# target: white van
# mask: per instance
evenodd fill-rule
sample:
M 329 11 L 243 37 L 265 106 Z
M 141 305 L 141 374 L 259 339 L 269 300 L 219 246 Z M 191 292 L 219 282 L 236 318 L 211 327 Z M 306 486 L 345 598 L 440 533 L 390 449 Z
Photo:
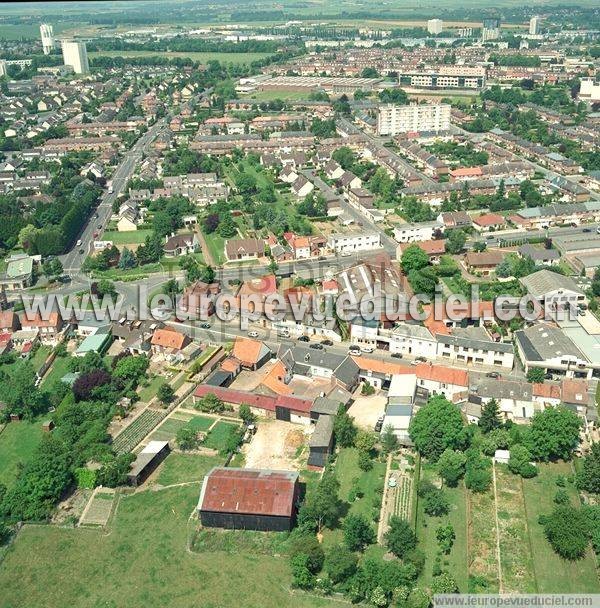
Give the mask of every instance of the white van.
M 82 245 L 82 240 L 80 239 L 78 240 L 77 241 L 76 246 L 78 246 L 78 247 Z

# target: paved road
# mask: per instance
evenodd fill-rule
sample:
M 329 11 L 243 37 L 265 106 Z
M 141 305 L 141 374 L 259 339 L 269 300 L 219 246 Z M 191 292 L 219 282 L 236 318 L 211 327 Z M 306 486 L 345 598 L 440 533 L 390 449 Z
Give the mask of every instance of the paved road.
M 358 225 L 369 228 L 372 231 L 381 233 L 381 240 L 384 250 L 394 258 L 396 254 L 396 250 L 398 243 L 392 238 L 387 235 L 380 226 L 373 222 L 353 206 L 349 204 L 344 197 L 335 193 L 339 200 L 341 206 L 346 214 L 350 215 Z M 333 191 L 331 187 L 325 182 L 311 169 L 303 169 L 302 172 L 305 177 L 311 181 L 323 192 Z
M 94 215 L 89 219 L 79 236 L 80 245 L 75 244 L 71 250 L 60 257 L 61 261 L 66 272 L 75 276 L 81 269 L 83 262 L 91 249 L 95 232 L 101 233 L 106 227 L 112 214 L 112 204 L 121 193 L 133 174 L 137 163 L 141 160 L 143 153 L 158 133 L 165 126 L 168 116 L 156 122 L 148 131 L 139 138 L 132 148 L 124 153 L 124 157 L 114 172 L 112 178 L 113 192 L 109 193 L 108 191 L 104 193 Z
M 239 336 L 247 336 L 249 329 L 241 329 L 239 321 L 227 322 L 212 317 L 210 321 L 211 328 L 202 328 L 200 321 L 183 322 L 167 321 L 167 325 L 174 327 L 193 338 L 200 341 L 207 341 L 215 343 L 225 343 L 230 342 Z M 289 346 L 298 345 L 304 345 L 308 344 L 297 340 L 278 337 L 276 331 L 252 324 L 251 329 L 258 332 L 258 338 L 266 343 L 275 353 L 282 343 Z M 500 370 L 496 367 L 480 366 L 473 365 L 469 366 L 452 361 L 451 367 L 463 369 L 475 374 L 474 379 L 484 377 L 487 372 L 492 371 L 499 372 L 501 376 L 509 377 L 513 379 L 524 379 L 524 373 L 517 368 L 510 370 Z M 408 368 L 413 368 L 414 357 L 408 355 L 401 358 L 394 357 L 387 351 L 377 349 L 374 353 L 365 356 L 406 366 Z M 348 354 L 349 342 L 344 342 L 325 347 L 326 351 L 341 355 Z M 438 362 L 443 365 L 448 363 Z

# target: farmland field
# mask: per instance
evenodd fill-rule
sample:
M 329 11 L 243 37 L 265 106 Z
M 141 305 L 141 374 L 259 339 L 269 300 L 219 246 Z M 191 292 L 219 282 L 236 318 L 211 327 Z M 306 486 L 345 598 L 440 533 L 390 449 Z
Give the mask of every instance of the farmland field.
M 173 608 L 239 606 L 243 608 L 278 608 L 292 605 L 296 608 L 323 608 L 340 604 L 331 600 L 298 593 L 291 596 L 289 567 L 286 559 L 249 552 L 230 554 L 222 552 L 187 552 L 188 518 L 198 501 L 198 486 L 194 484 L 160 491 L 146 491 L 122 497 L 108 535 L 99 530 L 78 528 L 72 529 L 49 526 L 26 526 L 21 531 L 0 567 L 0 608 L 29 608 L 33 606 L 48 608 L 63 608 L 142 606 L 146 608 Z M 231 583 L 235 572 L 235 584 Z
M 184 426 L 193 428 L 198 431 L 207 431 L 215 422 L 214 418 L 199 416 L 191 416 L 187 418 L 171 416 L 160 425 L 152 434 L 150 438 L 153 440 L 170 441 L 174 439 L 178 431 Z
M 270 53 L 256 53 L 198 52 L 176 52 L 158 51 L 136 50 L 128 50 L 124 51 L 102 51 L 89 53 L 90 59 L 101 56 L 134 58 L 139 57 L 152 57 L 157 56 L 171 58 L 189 58 L 195 61 L 206 63 L 210 61 L 218 61 L 222 63 L 245 64 L 268 57 Z

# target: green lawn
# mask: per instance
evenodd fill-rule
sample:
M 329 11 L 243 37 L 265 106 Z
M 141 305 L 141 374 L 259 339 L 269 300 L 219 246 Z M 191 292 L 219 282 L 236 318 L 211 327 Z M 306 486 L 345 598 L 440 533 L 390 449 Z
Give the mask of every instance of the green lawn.
M 141 387 L 138 393 L 141 401 L 145 402 L 149 402 L 155 397 L 160 386 L 166 382 L 165 377 L 158 375 L 151 379 L 148 385 Z
M 8 487 L 13 483 L 17 476 L 19 468 L 19 463 L 27 463 L 31 458 L 41 439 L 43 433 L 42 426 L 43 419 L 39 418 L 31 422 L 25 421 L 13 422 L 9 422 L 4 429 L 0 433 L 0 482 Z
M 36 351 L 34 355 L 30 358 L 30 362 L 31 362 L 35 370 L 38 371 L 46 360 L 51 352 L 51 348 L 42 344 Z
M 208 248 L 213 261 L 216 265 L 220 265 L 224 263 L 225 259 L 224 251 L 225 243 L 225 239 L 216 232 L 208 234 L 204 233 L 204 239 Z
M 201 482 L 205 475 L 214 467 L 223 465 L 223 458 L 212 456 L 194 454 L 176 453 L 174 452 L 169 455 L 161 465 L 157 480 L 160 485 L 170 485 L 180 483 L 195 481 Z
M 51 386 L 56 380 L 60 380 L 63 376 L 69 372 L 69 363 L 70 359 L 69 355 L 64 357 L 56 357 L 50 369 L 44 377 L 42 381 L 42 386 Z
M 552 549 L 544 534 L 542 527 L 538 522 L 539 515 L 550 514 L 554 507 L 553 498 L 558 488 L 555 481 L 559 475 L 567 476 L 572 475 L 573 471 L 569 463 L 539 464 L 539 475 L 535 478 L 523 480 L 523 487 L 530 540 L 533 551 L 533 562 L 539 593 L 600 593 L 600 587 L 595 567 L 595 558 L 590 548 L 584 559 L 573 562 L 561 559 Z M 566 488 L 574 505 L 580 504 L 576 489 L 569 483 Z
M 229 435 L 231 429 L 237 427 L 237 425 L 221 421 L 218 421 L 209 433 L 203 444 L 206 447 L 220 451 L 225 448 L 225 443 Z
M 151 230 L 145 230 L 141 229 L 140 230 L 119 232 L 119 231 L 105 231 L 102 238 L 105 240 L 111 241 L 116 245 L 141 244 L 145 242 L 147 236 L 153 233 Z
M 340 496 L 342 500 L 349 501 L 351 490 L 356 480 L 356 486 L 363 492 L 363 497 L 351 502 L 349 512 L 362 515 L 373 521 L 373 515 L 379 514 L 386 467 L 385 462 L 374 461 L 372 470 L 366 472 L 361 470 L 358 465 L 358 450 L 354 448 L 343 448 L 339 453 L 335 467 L 336 473 L 340 482 Z
M 212 418 L 203 416 L 194 416 L 187 419 L 170 416 L 152 435 L 151 440 L 169 441 L 173 440 L 180 428 L 184 427 L 184 426 L 193 428 L 199 431 L 207 431 L 216 420 Z
M 426 556 L 425 568 L 419 580 L 426 587 L 430 585 L 433 579 L 432 568 L 439 548 L 436 536 L 436 529 L 440 526 L 450 523 L 454 529 L 456 537 L 450 554 L 442 556 L 442 567 L 448 571 L 455 579 L 461 592 L 466 593 L 468 589 L 467 542 L 466 492 L 462 481 L 457 488 L 444 487 L 444 492 L 450 504 L 450 511 L 448 515 L 440 517 L 431 517 L 424 514 L 422 501 L 418 500 L 416 533 L 418 538 L 418 547 Z M 432 466 L 424 465 L 421 470 L 421 480 L 438 481 L 437 475 Z
M 189 58 L 195 61 L 206 63 L 209 61 L 218 61 L 222 63 L 230 63 L 238 65 L 245 64 L 268 57 L 270 53 L 251 52 L 243 53 L 195 52 L 191 51 L 187 52 L 176 52 L 137 50 L 128 50 L 124 51 L 102 51 L 89 53 L 90 58 L 101 56 L 134 58 L 137 57 L 153 57 L 157 56 L 171 58 Z
M 298 608 L 320 608 L 337 605 L 333 601 L 300 593 L 290 594 L 290 576 L 287 559 L 255 553 L 191 552 L 186 549 L 192 523 L 187 520 L 197 504 L 199 487 L 194 484 L 160 491 L 147 491 L 122 497 L 109 535 L 102 531 L 79 528 L 72 529 L 52 526 L 27 526 L 21 531 L 0 567 L 0 607 L 5 608 L 28 608 L 36 606 L 47 608 L 87 608 L 141 606 L 148 608 L 188 608 L 195 605 L 210 608 L 237 606 L 244 608 L 279 608 L 283 606 Z

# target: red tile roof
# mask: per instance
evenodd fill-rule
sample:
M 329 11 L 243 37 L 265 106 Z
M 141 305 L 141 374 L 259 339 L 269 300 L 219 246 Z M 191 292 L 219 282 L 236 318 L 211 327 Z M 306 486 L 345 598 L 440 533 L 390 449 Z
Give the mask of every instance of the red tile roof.
M 186 345 L 187 337 L 183 334 L 173 329 L 166 328 L 162 329 L 156 329 L 152 337 L 151 342 L 152 345 L 160 346 L 165 348 L 180 349 Z
M 465 370 L 427 363 L 421 363 L 416 366 L 415 371 L 418 379 L 429 380 L 452 385 L 468 387 L 468 374 Z
M 487 227 L 487 226 L 502 225 L 505 223 L 504 217 L 500 215 L 492 213 L 484 214 L 474 218 L 473 221 L 476 225 Z
M 201 384 L 197 386 L 194 395 L 196 397 L 203 397 L 210 393 L 227 403 L 238 405 L 244 403 L 250 406 L 268 411 L 275 411 L 276 406 L 279 406 L 299 414 L 309 414 L 314 401 L 307 399 L 303 399 L 298 397 L 281 395 L 275 396 L 263 395 L 229 388 L 212 386 Z
M 249 469 L 214 468 L 205 479 L 202 491 L 201 511 L 277 516 L 288 517 L 292 515 L 297 492 L 297 473 L 282 471 L 253 470 Z

